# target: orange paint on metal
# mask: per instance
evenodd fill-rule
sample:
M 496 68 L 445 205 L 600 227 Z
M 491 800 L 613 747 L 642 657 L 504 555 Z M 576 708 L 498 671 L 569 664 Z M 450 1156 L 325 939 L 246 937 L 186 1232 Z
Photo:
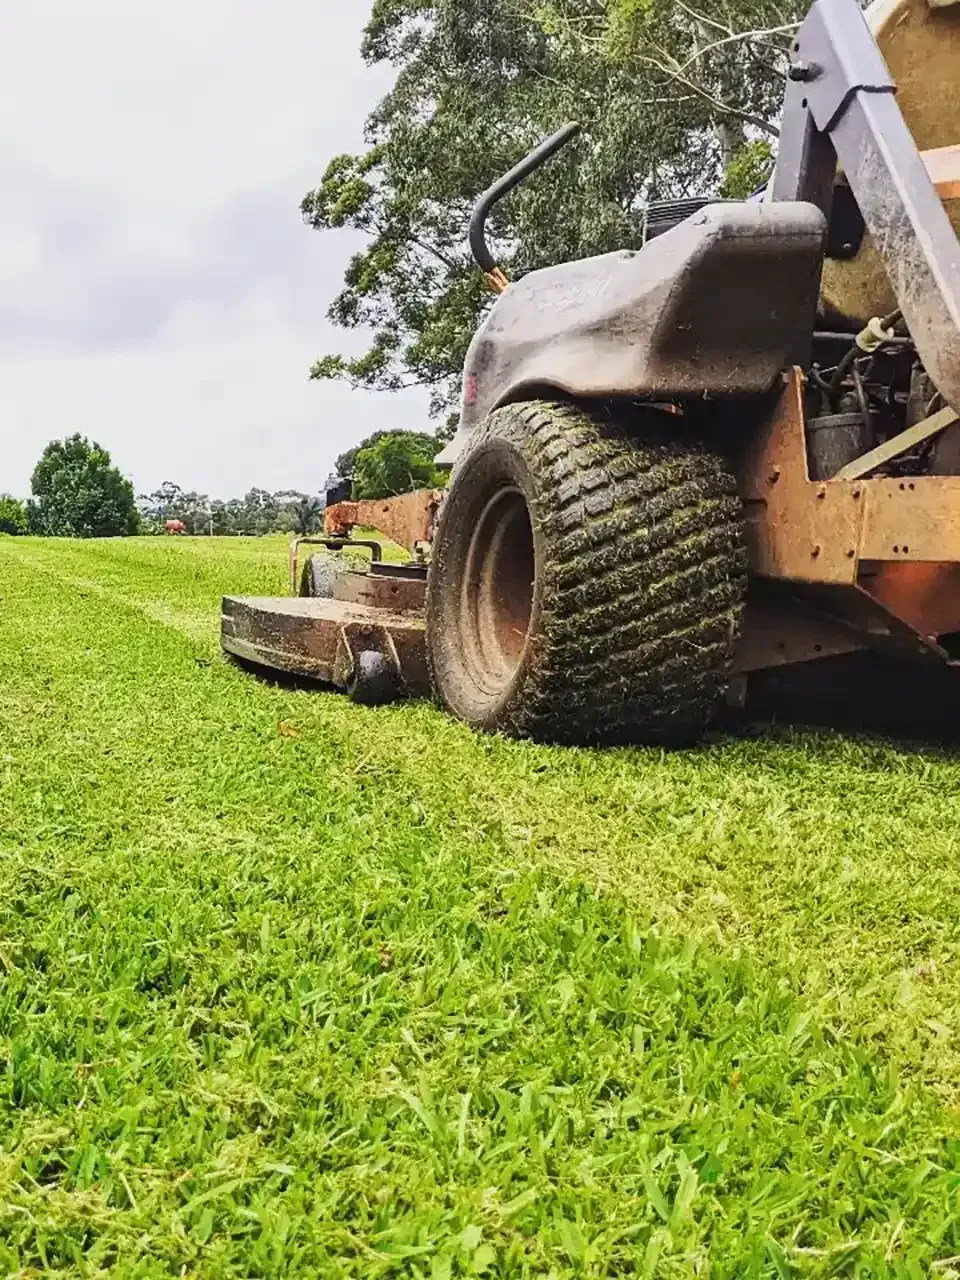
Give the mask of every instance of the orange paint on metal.
M 419 543 L 431 541 L 435 516 L 442 494 L 435 490 L 419 490 L 387 499 L 371 499 L 339 503 L 326 509 L 324 521 L 324 532 L 331 537 L 347 536 L 353 528 L 359 526 L 373 529 L 413 553 Z

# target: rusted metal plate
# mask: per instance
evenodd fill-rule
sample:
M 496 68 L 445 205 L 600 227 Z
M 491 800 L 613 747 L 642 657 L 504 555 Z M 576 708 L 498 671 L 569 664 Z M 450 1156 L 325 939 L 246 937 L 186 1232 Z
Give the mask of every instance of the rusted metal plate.
M 390 498 L 339 503 L 325 510 L 324 531 L 330 536 L 345 536 L 356 526 L 373 528 L 394 542 L 412 552 L 422 543 L 432 541 L 434 522 L 442 494 L 438 490 L 424 489 Z
M 960 562 L 960 476 L 926 476 L 904 479 L 878 479 L 862 482 L 866 501 L 860 554 L 863 560 Z
M 855 584 L 864 484 L 840 485 L 809 481 L 805 446 L 802 373 L 795 369 L 785 374 L 785 384 L 767 421 L 758 428 L 738 467 L 740 490 L 746 504 L 748 545 L 752 572 L 760 577 L 799 583 Z
M 815 600 L 795 599 L 785 594 L 767 595 L 754 592 L 747 604 L 742 636 L 736 650 L 733 669 L 735 674 L 817 660 L 822 658 L 864 649 L 867 641 L 851 628 L 826 616 Z
M 425 578 L 413 579 L 346 571 L 338 574 L 334 586 L 334 599 L 341 601 L 399 613 L 420 612 L 424 605 L 426 582 Z
M 862 587 L 874 598 L 924 636 L 933 637 L 960 631 L 960 564 L 916 563 L 879 564 L 875 572 L 863 578 Z
M 746 508 L 751 571 L 757 578 L 808 590 L 810 602 L 825 627 L 842 626 L 869 647 L 915 657 L 946 661 L 949 655 L 936 643 L 936 637 L 960 629 L 960 476 L 813 482 L 808 477 L 804 437 L 801 374 L 792 370 L 775 407 L 742 459 L 738 477 Z M 750 670 L 773 665 L 771 643 L 785 646 L 786 661 L 802 661 L 810 645 L 823 645 L 823 653 L 844 651 L 839 640 L 817 638 L 809 622 L 797 622 L 794 640 L 787 636 L 775 616 L 752 622 L 749 616 L 737 669 Z M 899 571 L 919 562 L 935 562 L 913 576 Z
M 364 633 L 369 633 L 371 647 L 381 648 L 383 634 L 389 635 L 396 652 L 406 691 L 413 696 L 423 696 L 430 690 L 425 657 L 425 627 L 421 614 L 399 613 L 331 599 L 272 597 L 224 597 L 222 604 L 221 644 L 225 651 L 255 665 L 342 686 L 342 676 L 336 669 L 342 631 L 348 629 L 352 650 L 363 649 Z
M 945 662 L 950 656 L 936 644 L 935 639 L 920 632 L 908 621 L 871 594 L 862 584 L 852 586 L 826 586 L 818 589 L 819 605 L 825 615 L 849 626 L 859 635 L 863 637 L 870 648 L 880 652 L 923 660 Z
M 804 440 L 801 374 L 794 370 L 768 421 L 762 425 L 739 465 L 740 490 L 746 504 L 751 570 L 760 577 L 799 583 L 855 584 L 861 561 L 960 562 L 960 476 L 933 476 L 816 482 L 809 480 Z

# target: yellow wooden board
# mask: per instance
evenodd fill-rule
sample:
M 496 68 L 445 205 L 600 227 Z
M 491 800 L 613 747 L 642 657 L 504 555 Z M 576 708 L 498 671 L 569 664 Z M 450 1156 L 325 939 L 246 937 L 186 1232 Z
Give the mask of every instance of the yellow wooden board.
M 876 0 L 864 13 L 897 87 L 897 99 L 912 134 L 925 159 L 955 229 L 960 233 L 960 165 L 957 154 L 960 143 L 960 2 L 934 4 L 929 0 Z M 872 316 L 889 313 L 897 306 L 885 272 L 867 236 L 858 255 L 849 261 L 827 260 L 824 267 L 822 297 L 826 315 L 863 324 Z

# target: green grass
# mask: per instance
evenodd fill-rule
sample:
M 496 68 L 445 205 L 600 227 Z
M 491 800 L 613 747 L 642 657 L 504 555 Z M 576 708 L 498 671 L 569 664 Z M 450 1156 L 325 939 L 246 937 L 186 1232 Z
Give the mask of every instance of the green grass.
M 219 594 L 284 590 L 284 541 L 163 539 L 80 543 L 0 538 L 0 1271 L 6 1274 L 397 1277 L 956 1276 L 960 1271 L 960 1145 L 957 1132 L 960 876 L 956 845 L 960 766 L 949 755 L 830 735 L 766 730 L 687 753 L 565 751 L 476 737 L 426 704 L 363 710 L 338 697 L 269 687 L 223 662 L 216 649 Z

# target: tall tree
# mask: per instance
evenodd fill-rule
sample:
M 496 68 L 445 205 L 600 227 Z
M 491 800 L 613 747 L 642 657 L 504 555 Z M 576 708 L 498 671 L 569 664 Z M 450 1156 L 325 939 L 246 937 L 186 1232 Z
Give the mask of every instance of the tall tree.
M 278 492 L 275 497 L 281 504 L 281 518 L 285 528 L 303 536 L 311 534 L 318 530 L 323 520 L 324 503 L 317 497 L 293 490 Z
M 405 438 L 413 453 L 433 458 L 442 447 L 443 442 L 448 438 L 442 430 L 436 434 L 398 430 L 377 430 L 338 456 L 335 462 L 335 475 L 342 478 L 352 478 L 356 470 L 358 457 L 361 452 L 371 448 L 387 436 Z
M 393 64 L 397 82 L 367 121 L 367 151 L 332 159 L 319 186 L 304 198 L 301 211 L 307 224 L 321 230 L 345 227 L 365 233 L 369 243 L 348 265 L 344 288 L 331 305 L 330 318 L 342 328 L 373 327 L 372 346 L 359 358 L 332 354 L 317 361 L 311 375 L 387 390 L 414 385 L 429 387 L 434 413 L 453 404 L 466 347 L 490 297 L 464 249 L 471 204 L 486 185 L 567 118 L 580 119 L 585 136 L 499 206 L 491 218 L 490 237 L 510 273 L 641 243 L 643 203 L 651 198 L 710 193 L 743 194 L 766 174 L 784 80 L 784 50 L 803 5 L 799 0 L 488 0 L 375 0 L 362 43 L 367 62 Z
M 130 535 L 138 532 L 139 520 L 132 486 L 112 464 L 109 452 L 77 433 L 68 438 L 51 442 L 45 449 L 31 477 L 35 520 L 41 531 L 51 536 L 101 537 Z

